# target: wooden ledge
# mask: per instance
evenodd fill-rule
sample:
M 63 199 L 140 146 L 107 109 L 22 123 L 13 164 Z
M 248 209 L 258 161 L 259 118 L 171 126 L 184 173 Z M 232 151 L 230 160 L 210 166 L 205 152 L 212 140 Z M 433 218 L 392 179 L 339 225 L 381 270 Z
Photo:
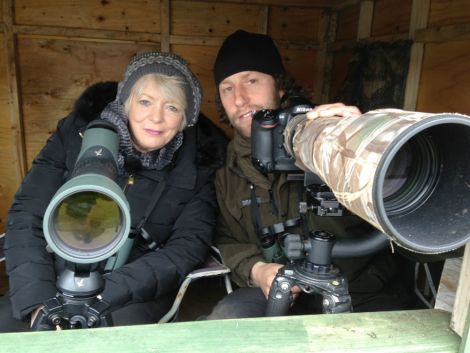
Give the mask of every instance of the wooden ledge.
M 180 323 L 104 328 L 89 330 L 76 330 L 45 332 L 11 333 L 0 334 L 0 352 L 30 352 L 44 352 L 58 349 L 67 353 L 84 352 L 166 352 L 189 352 L 193 353 L 228 352 L 334 352 L 338 353 L 351 352 L 458 352 L 461 340 L 449 327 L 450 314 L 442 311 L 434 310 L 415 310 L 409 311 L 340 314 L 332 315 L 314 315 L 233 320 L 185 322 Z

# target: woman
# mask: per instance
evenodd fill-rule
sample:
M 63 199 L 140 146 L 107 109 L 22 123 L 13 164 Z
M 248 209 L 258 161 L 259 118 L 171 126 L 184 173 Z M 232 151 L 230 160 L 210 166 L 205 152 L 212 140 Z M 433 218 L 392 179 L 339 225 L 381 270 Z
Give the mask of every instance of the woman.
M 64 267 L 64 261 L 46 250 L 46 243 L 42 230 L 42 219 L 46 208 L 54 193 L 70 177 L 81 146 L 81 134 L 91 120 L 104 119 L 114 124 L 119 132 L 120 142 L 118 159 L 119 171 L 118 184 L 124 189 L 130 208 L 133 228 L 144 228 L 136 237 L 133 249 L 126 264 L 104 276 L 106 285 L 100 297 L 110 306 L 114 325 L 154 323 L 169 309 L 177 288 L 185 275 L 203 263 L 211 240 L 214 223 L 215 202 L 212 183 L 215 169 L 221 165 L 225 140 L 217 128 L 204 118 L 197 124 L 202 95 L 199 82 L 182 59 L 174 54 L 151 52 L 135 56 L 130 62 L 121 83 L 101 83 L 91 87 L 79 98 L 72 113 L 60 122 L 56 131 L 39 154 L 16 195 L 9 214 L 6 236 L 6 262 L 9 278 L 12 315 L 23 322 L 12 320 L 6 324 L 5 302 L 0 306 L 3 331 L 19 330 L 29 325 L 45 301 L 56 294 L 55 282 Z M 162 194 L 156 195 L 155 188 L 165 182 Z

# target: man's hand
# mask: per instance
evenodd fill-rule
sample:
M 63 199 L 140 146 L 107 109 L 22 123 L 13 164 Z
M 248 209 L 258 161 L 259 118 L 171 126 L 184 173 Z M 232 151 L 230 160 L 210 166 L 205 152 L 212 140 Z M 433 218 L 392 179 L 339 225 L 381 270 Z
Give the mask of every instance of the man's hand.
M 268 298 L 269 292 L 273 281 L 278 271 L 283 265 L 275 263 L 271 263 L 257 262 L 252 268 L 250 273 L 250 277 L 253 283 L 257 286 L 261 288 L 266 298 Z M 292 287 L 292 293 L 295 298 L 302 290 L 297 286 Z
M 334 103 L 332 104 L 325 104 L 317 106 L 306 114 L 308 119 L 314 119 L 320 117 L 330 117 L 335 116 L 347 118 L 348 117 L 356 117 L 362 114 L 358 108 L 354 106 L 347 106 L 342 103 Z

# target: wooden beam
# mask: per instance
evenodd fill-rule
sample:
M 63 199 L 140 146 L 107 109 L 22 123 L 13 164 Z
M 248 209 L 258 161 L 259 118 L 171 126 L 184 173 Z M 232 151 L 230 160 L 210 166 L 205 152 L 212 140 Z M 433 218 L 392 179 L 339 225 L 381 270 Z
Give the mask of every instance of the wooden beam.
M 171 20 L 170 7 L 170 0 L 162 0 L 160 5 L 161 21 L 161 51 L 166 52 L 170 52 L 170 24 Z
M 260 10 L 258 18 L 258 33 L 264 34 L 268 34 L 269 18 L 269 6 L 262 6 Z
M 419 86 L 421 75 L 423 56 L 424 58 L 424 44 L 415 42 L 412 46 L 410 56 L 410 60 L 406 85 L 404 101 L 404 109 L 409 110 L 414 110 L 416 109 Z M 414 0 L 412 4 L 412 9 L 410 23 L 409 39 L 414 39 L 415 33 L 417 30 L 427 28 L 430 5 L 430 0 Z
M 203 321 L 148 325 L 126 326 L 95 329 L 85 329 L 28 333 L 0 333 L 2 351 L 12 353 L 31 353 L 48 351 L 59 343 L 68 353 L 89 352 L 103 353 L 108 352 L 164 352 L 168 353 L 177 352 L 205 353 L 220 352 L 242 353 L 251 352 L 273 352 L 284 353 L 313 352 L 334 353 L 341 352 L 356 353 L 373 352 L 377 353 L 396 352 L 457 353 L 461 340 L 449 327 L 450 313 L 434 310 L 405 311 L 291 316 L 281 317 Z
M 357 39 L 360 40 L 365 38 L 369 38 L 371 35 L 372 22 L 373 18 L 374 5 L 374 1 L 371 0 L 361 1 L 360 7 L 360 11 L 358 24 Z
M 414 40 L 415 31 L 426 28 L 428 24 L 429 13 L 430 7 L 430 0 L 414 0 L 412 4 L 412 8 L 410 20 L 409 33 L 409 38 Z
M 329 51 L 336 51 L 349 50 L 354 48 L 358 46 L 358 44 L 366 43 L 381 42 L 392 42 L 400 40 L 404 40 L 408 38 L 408 34 L 394 34 L 390 35 L 376 36 L 362 39 L 357 41 L 355 40 L 349 40 L 337 41 L 330 46 Z
M 469 309 L 470 301 L 470 244 L 467 244 L 466 246 L 459 278 L 452 315 L 451 322 L 451 328 L 461 336 L 463 335 L 465 324 L 467 317 Z
M 416 30 L 414 34 L 414 38 L 415 42 L 434 43 L 446 42 L 454 40 L 466 40 L 470 39 L 470 23 L 462 23 L 459 24 Z
M 329 100 L 333 61 L 333 56 L 328 47 L 335 41 L 336 35 L 338 15 L 337 12 L 328 11 L 324 11 L 321 18 L 318 37 L 319 43 L 319 48 L 317 52 L 317 70 L 315 88 L 315 94 L 314 101 L 318 104 L 327 103 Z
M 218 3 L 251 4 L 278 6 L 293 6 L 315 8 L 330 8 L 340 6 L 345 0 L 217 0 Z M 191 0 L 197 2 L 207 2 L 207 0 Z
M 15 35 L 20 35 L 43 36 L 50 37 L 89 40 L 117 41 L 118 42 L 130 42 L 128 41 L 143 43 L 159 43 L 162 37 L 158 34 L 142 32 L 134 32 L 110 30 L 102 30 L 73 28 L 46 26 L 22 25 L 15 25 L 11 27 Z
M 18 68 L 18 61 L 16 41 L 16 36 L 13 30 L 14 7 L 13 0 L 3 0 L 4 41 L 5 45 L 4 49 L 6 54 L 7 74 L 7 78 L 10 101 L 10 114 L 13 148 L 14 150 L 12 154 L 14 159 L 14 163 L 16 176 L 17 186 L 19 186 L 27 171 L 27 163 L 26 152 L 25 135 L 22 110 L 21 105 L 20 80 Z

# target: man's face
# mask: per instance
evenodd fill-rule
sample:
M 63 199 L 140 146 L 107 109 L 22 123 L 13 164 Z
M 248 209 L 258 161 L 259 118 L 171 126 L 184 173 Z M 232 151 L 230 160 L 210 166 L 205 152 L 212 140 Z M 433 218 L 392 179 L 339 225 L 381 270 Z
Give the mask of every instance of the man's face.
M 281 95 L 284 93 L 276 88 L 275 79 L 270 75 L 255 71 L 244 71 L 232 75 L 224 79 L 219 85 L 219 93 L 222 104 L 232 126 L 243 136 L 247 138 L 251 137 L 251 127 L 252 117 L 255 111 L 266 109 L 275 109 L 279 107 Z

